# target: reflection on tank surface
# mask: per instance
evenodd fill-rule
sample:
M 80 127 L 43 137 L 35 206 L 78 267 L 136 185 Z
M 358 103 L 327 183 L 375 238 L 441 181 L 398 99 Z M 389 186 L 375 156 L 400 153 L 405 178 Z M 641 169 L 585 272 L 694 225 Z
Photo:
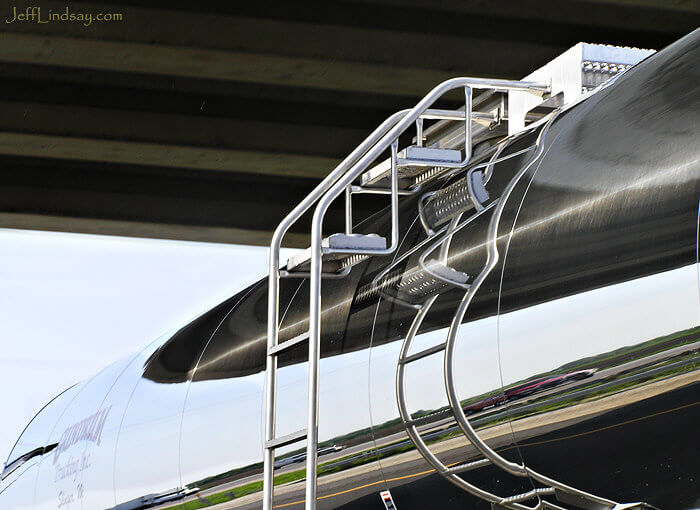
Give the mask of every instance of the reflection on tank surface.
M 356 264 L 344 279 L 323 279 L 318 478 L 318 508 L 383 509 L 380 492 L 390 490 L 397 510 L 491 508 L 484 498 L 473 496 L 447 475 L 458 472 L 464 482 L 504 498 L 510 510 L 524 500 L 538 509 L 613 509 L 612 505 L 585 506 L 560 488 L 563 484 L 632 505 L 616 508 L 688 508 L 697 506 L 698 392 L 700 377 L 700 302 L 697 246 L 700 181 L 697 153 L 698 96 L 688 78 L 696 85 L 700 31 L 655 56 L 588 99 L 485 154 L 513 155 L 499 164 L 486 186 L 492 201 L 477 215 L 470 206 L 450 207 L 437 243 L 421 208 L 426 194 L 442 188 L 464 189 L 463 175 L 454 175 L 404 199 L 400 227 L 401 245 L 396 256 L 374 257 Z M 253 285 L 137 355 L 111 367 L 46 408 L 13 448 L 0 502 L 21 500 L 12 487 L 35 491 L 36 500 L 25 508 L 172 509 L 258 509 L 262 507 L 267 288 L 263 282 Z M 301 342 L 278 357 L 276 438 L 304 429 L 307 392 L 307 346 Z M 305 444 L 292 442 L 276 451 L 275 508 L 301 509 L 304 505 Z M 280 341 L 308 336 L 309 281 L 289 278 L 280 287 Z M 444 285 L 427 277 L 420 257 L 433 248 L 432 255 L 451 267 L 450 276 L 482 277 L 477 285 Z M 391 227 L 386 213 L 370 217 L 366 230 L 386 236 Z M 92 440 L 95 417 L 106 416 L 101 443 Z M 489 214 L 507 189 L 499 221 L 492 223 Z M 92 457 L 85 469 L 73 469 L 85 454 Z

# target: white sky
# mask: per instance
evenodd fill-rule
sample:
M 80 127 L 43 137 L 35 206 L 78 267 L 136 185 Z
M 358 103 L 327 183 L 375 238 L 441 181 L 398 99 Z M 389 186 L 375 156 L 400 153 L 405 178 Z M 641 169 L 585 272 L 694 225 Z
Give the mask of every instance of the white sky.
M 0 418 L 0 464 L 5 461 L 13 444 L 31 417 L 59 391 L 93 374 L 110 363 L 146 344 L 170 329 L 187 322 L 198 314 L 267 274 L 267 248 L 243 246 L 0 229 Z M 285 261 L 289 254 L 288 250 L 280 258 Z

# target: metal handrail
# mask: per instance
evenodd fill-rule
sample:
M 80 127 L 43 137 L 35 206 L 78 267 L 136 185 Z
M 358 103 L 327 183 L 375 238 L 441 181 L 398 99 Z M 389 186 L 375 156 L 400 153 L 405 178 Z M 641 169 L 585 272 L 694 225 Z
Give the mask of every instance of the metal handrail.
M 499 258 L 497 242 L 500 219 L 508 198 L 517 184 L 539 159 L 544 151 L 542 142 L 550 127 L 563 110 L 557 110 L 545 123 L 537 138 L 535 145 L 516 154 L 536 148 L 536 152 L 523 168 L 519 170 L 509 183 L 501 196 L 485 208 L 497 207 L 490 220 L 487 238 L 487 259 L 486 264 L 471 286 L 462 285 L 468 290 L 459 305 L 450 325 L 446 342 L 438 347 L 421 352 L 438 352 L 444 349 L 444 365 L 445 385 L 449 403 L 449 409 L 455 418 L 459 427 L 471 443 L 484 458 L 479 461 L 468 462 L 464 466 L 468 469 L 478 468 L 487 462 L 515 476 L 528 477 L 547 486 L 524 493 L 494 501 L 498 496 L 484 491 L 470 484 L 459 476 L 457 471 L 450 470 L 430 451 L 418 432 L 405 403 L 405 377 L 406 355 L 414 337 L 437 296 L 431 297 L 417 313 L 402 346 L 397 365 L 396 388 L 399 413 L 410 438 L 424 458 L 444 477 L 467 491 L 492 503 L 492 506 L 522 509 L 520 502 L 544 495 L 566 493 L 594 505 L 610 509 L 644 506 L 637 503 L 624 505 L 565 484 L 540 473 L 525 465 L 508 461 L 484 442 L 476 432 L 467 418 L 456 393 L 455 380 L 455 351 L 457 331 L 474 296 L 497 263 Z M 419 259 L 419 266 L 429 272 L 429 266 L 424 259 L 437 248 L 441 247 L 440 258 L 444 264 L 448 263 L 447 247 L 457 232 L 487 209 L 476 210 L 470 218 L 460 224 L 458 219 L 461 215 L 451 221 L 447 233 L 423 252 Z M 494 162 L 500 161 L 498 157 L 505 145 L 504 143 L 494 155 L 486 171 L 489 179 L 492 175 Z M 554 510 L 562 510 L 558 505 L 542 500 L 534 508 L 550 508 Z M 478 166 L 469 170 L 470 175 Z M 438 279 L 441 275 L 434 274 Z
M 405 391 L 405 359 L 411 345 L 427 314 L 438 296 L 433 296 L 426 301 L 414 318 L 400 350 L 396 375 L 396 396 L 399 413 L 410 439 L 427 462 L 441 475 L 459 487 L 475 496 L 490 502 L 492 506 L 517 510 L 534 510 L 540 508 L 539 502 L 534 508 L 519 503 L 539 496 L 537 490 L 515 496 L 502 497 L 484 490 L 470 483 L 459 475 L 466 470 L 453 471 L 441 462 L 430 450 L 423 440 L 414 424 L 406 403 Z M 426 261 L 427 256 L 439 247 L 440 251 L 439 258 L 443 264 L 448 265 L 449 248 L 455 234 L 470 224 L 477 218 L 493 208 L 502 200 L 501 196 L 486 206 L 476 209 L 466 220 L 462 221 L 463 212 L 450 221 L 448 225 L 433 233 L 415 248 L 421 247 L 429 242 L 432 237 L 438 237 L 419 257 L 419 267 L 436 278 L 443 280 L 442 276 L 431 271 Z M 501 145 L 488 162 L 472 166 L 469 171 L 469 175 L 478 168 L 486 168 L 486 182 L 491 178 L 495 164 L 512 156 L 498 157 L 507 144 L 502 142 Z M 469 470 L 493 463 L 491 459 L 479 450 L 482 460 L 468 462 L 464 466 Z M 469 289 L 470 284 L 462 285 L 453 282 L 447 282 L 455 286 Z M 536 144 L 516 153 L 520 154 L 536 148 Z M 455 411 L 449 407 L 449 411 L 454 417 Z M 421 216 L 422 224 L 427 225 Z M 447 340 L 443 348 L 447 349 Z M 547 491 L 553 490 L 547 487 Z
M 315 510 L 317 489 L 318 403 L 321 329 L 321 286 L 323 254 L 328 253 L 378 255 L 394 253 L 399 247 L 398 180 L 398 138 L 415 122 L 418 135 L 418 146 L 422 145 L 423 118 L 463 119 L 460 113 L 428 109 L 434 102 L 448 91 L 463 87 L 465 94 L 465 149 L 463 161 L 438 165 L 448 168 L 463 169 L 471 159 L 472 89 L 521 90 L 540 94 L 548 92 L 549 86 L 543 83 L 463 78 L 456 78 L 443 82 L 428 93 L 414 108 L 398 112 L 387 119 L 319 184 L 278 226 L 271 241 L 268 310 L 268 331 L 266 419 L 265 440 L 263 510 L 273 510 L 274 445 L 306 438 L 305 510 Z M 487 206 L 475 203 L 475 215 L 460 225 L 461 214 L 450 221 L 449 226 L 432 234 L 448 233 L 419 258 L 420 266 L 426 266 L 425 257 L 439 245 L 442 249 L 439 257 L 447 263 L 449 246 L 455 231 L 460 230 L 474 218 L 493 208 L 487 236 L 487 262 L 463 297 L 451 322 L 445 343 L 411 356 L 406 356 L 411 343 L 437 296 L 431 297 L 418 311 L 400 352 L 397 374 L 397 404 L 409 436 L 425 459 L 443 476 L 464 489 L 498 507 L 507 507 L 515 510 L 560 509 L 557 505 L 538 499 L 540 495 L 567 493 L 608 509 L 621 508 L 617 503 L 579 490 L 549 478 L 525 466 L 508 461 L 485 443 L 473 429 L 462 408 L 456 393 L 454 377 L 454 358 L 457 331 L 474 296 L 499 260 L 497 237 L 500 218 L 508 198 L 517 184 L 544 152 L 542 140 L 554 121 L 564 109 L 558 109 L 545 123 L 537 138 L 535 153 L 528 163 L 514 175 L 502 195 Z M 292 439 L 274 437 L 275 429 L 276 380 L 279 327 L 279 255 L 282 239 L 290 226 L 316 203 L 312 220 L 309 276 L 310 280 L 307 428 L 291 435 Z M 405 367 L 410 361 L 444 350 L 444 380 L 450 408 L 460 429 L 484 458 L 478 461 L 448 468 L 429 450 L 417 430 L 419 419 L 412 420 L 405 401 Z M 390 174 L 391 188 L 381 192 L 391 194 L 391 244 L 383 249 L 370 251 L 357 248 L 337 249 L 322 246 L 323 221 L 331 204 L 345 191 L 346 197 L 346 233 L 352 233 L 351 185 L 387 148 L 391 149 Z M 458 475 L 462 471 L 482 466 L 487 462 L 515 476 L 527 476 L 547 486 L 513 496 L 502 498 L 471 485 Z M 530 151 L 532 147 L 499 159 L 504 143 L 486 166 L 484 181 L 490 180 L 494 163 Z M 435 162 L 408 159 L 399 162 L 419 166 L 435 166 Z M 534 509 L 519 503 L 537 497 L 537 505 Z M 479 164 L 470 170 L 470 177 Z
M 507 507 L 516 510 L 536 510 L 518 502 L 509 502 L 505 499 L 465 481 L 458 473 L 454 473 L 432 453 L 420 435 L 410 413 L 406 400 L 406 387 L 405 374 L 407 363 L 404 362 L 412 344 L 427 314 L 438 297 L 437 295 L 429 298 L 417 313 L 405 337 L 400 350 L 398 359 L 395 384 L 397 405 L 400 416 L 405 426 L 407 434 L 422 456 L 439 474 L 467 492 L 490 503 Z M 450 221 L 448 228 L 448 236 L 442 243 L 439 258 L 446 264 L 453 231 L 459 223 L 461 215 Z M 480 467 L 485 463 L 480 461 L 469 462 L 469 469 Z M 490 464 L 490 460 L 484 457 L 485 461 Z M 469 218 L 464 224 L 470 222 Z
M 322 240 L 322 223 L 329 206 L 388 146 L 395 147 L 399 136 L 410 126 L 439 98 L 451 90 L 464 87 L 467 103 L 465 107 L 465 116 L 468 120 L 471 113 L 471 88 L 481 88 L 511 90 L 540 91 L 545 94 L 549 89 L 549 85 L 535 82 L 518 82 L 503 80 L 490 80 L 466 78 L 455 78 L 446 81 L 436 87 L 429 93 L 412 109 L 407 113 L 369 150 L 342 176 L 331 187 L 319 200 L 313 215 L 311 235 L 310 304 L 309 371 L 307 424 L 306 491 L 306 510 L 313 510 L 315 506 L 317 482 L 316 478 L 317 454 L 316 448 L 318 428 L 318 370 L 320 347 L 321 272 L 322 260 L 321 244 Z M 471 157 L 471 122 L 467 121 L 466 126 L 465 165 Z M 397 180 L 395 153 L 392 149 L 392 188 Z M 398 198 L 397 193 L 392 193 L 392 210 Z M 392 218 L 392 231 L 399 218 Z M 395 237 L 392 241 L 392 249 L 398 241 Z M 343 249 L 335 252 L 342 253 Z
M 270 351 L 278 345 L 279 272 L 279 252 L 282 240 L 289 228 L 318 200 L 312 221 L 311 242 L 310 293 L 309 382 L 307 422 L 307 445 L 306 510 L 315 509 L 316 493 L 318 393 L 318 371 L 320 346 L 321 262 L 322 223 L 329 206 L 383 151 L 390 147 L 392 151 L 392 194 L 392 244 L 385 250 L 378 251 L 374 254 L 392 253 L 398 245 L 398 202 L 397 149 L 398 137 L 424 114 L 435 101 L 451 90 L 464 87 L 465 93 L 465 157 L 461 165 L 466 165 L 471 157 L 471 109 L 472 89 L 520 90 L 542 95 L 551 89 L 548 83 L 470 78 L 455 78 L 446 81 L 433 88 L 414 108 L 395 113 L 386 120 L 347 157 L 303 200 L 280 222 L 273 235 L 270 247 L 270 270 L 268 280 L 268 349 L 266 369 L 266 409 L 265 442 L 273 441 L 275 433 L 276 381 L 277 359 Z M 266 447 L 264 451 L 263 510 L 272 510 L 274 465 L 274 450 Z M 347 250 L 332 250 L 337 253 L 354 253 Z
M 523 464 L 518 464 L 507 460 L 490 447 L 475 431 L 464 413 L 455 386 L 455 358 L 457 333 L 467 310 L 475 294 L 496 265 L 499 259 L 499 254 L 497 244 L 500 219 L 508 198 L 519 181 L 539 159 L 544 150 L 542 140 L 562 110 L 556 110 L 540 132 L 536 144 L 538 149 L 530 161 L 517 173 L 509 183 L 500 198 L 490 221 L 487 240 L 487 262 L 466 293 L 459 305 L 450 325 L 445 346 L 444 363 L 445 386 L 450 407 L 461 430 L 479 452 L 496 466 L 510 474 L 522 477 L 530 477 L 539 482 L 568 493 L 575 494 L 593 502 L 613 508 L 616 502 L 576 489 L 539 473 Z
M 271 239 L 269 259 L 268 292 L 267 356 L 266 363 L 266 409 L 265 442 L 273 439 L 275 435 L 275 426 L 276 388 L 275 379 L 277 367 L 277 357 L 269 354 L 269 350 L 275 348 L 278 342 L 279 286 L 279 254 L 283 238 L 289 229 L 357 160 L 364 153 L 404 115 L 410 110 L 401 110 L 389 117 L 377 128 L 325 178 L 317 185 L 315 189 L 284 218 L 275 230 Z M 264 473 L 263 484 L 264 488 L 263 505 L 263 510 L 272 510 L 272 498 L 274 467 L 274 451 L 264 448 Z
M 444 368 L 446 393 L 458 424 L 467 437 L 481 453 L 491 459 L 495 465 L 509 473 L 518 476 L 523 476 L 527 473 L 524 466 L 508 461 L 489 447 L 475 432 L 461 407 L 454 382 L 455 364 L 455 350 L 457 333 L 467 310 L 474 296 L 498 262 L 499 256 L 497 245 L 497 231 L 502 213 L 509 196 L 519 181 L 538 159 L 543 150 L 543 146 L 540 142 L 552 121 L 557 117 L 556 112 L 547 124 L 538 135 L 537 151 L 531 160 L 519 170 L 506 187 L 490 220 L 486 243 L 487 249 L 487 260 L 485 265 L 463 297 L 451 322 L 446 343 Z

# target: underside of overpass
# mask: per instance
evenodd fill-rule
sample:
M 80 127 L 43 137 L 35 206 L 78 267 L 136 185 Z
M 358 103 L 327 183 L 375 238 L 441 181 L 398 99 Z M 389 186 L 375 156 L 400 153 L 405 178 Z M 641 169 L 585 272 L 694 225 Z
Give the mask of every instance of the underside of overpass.
M 542 0 L 369 0 L 310 2 L 190 2 L 180 7 L 176 2 L 116 0 L 111 3 L 35 1 L 6 5 L 0 32 L 0 227 L 252 244 L 265 244 L 279 220 L 382 120 L 398 109 L 410 107 L 437 82 L 456 76 L 520 79 L 579 41 L 660 49 L 700 25 L 700 2 L 676 0 L 578 0 L 554 2 Z M 30 6 L 40 6 L 43 19 L 67 9 L 72 13 L 118 13 L 122 21 L 84 23 L 63 21 L 11 20 Z M 287 246 L 307 245 L 303 221 L 288 238 Z M 364 201 L 355 206 L 358 216 L 383 204 Z M 341 231 L 340 217 L 330 216 L 326 231 Z

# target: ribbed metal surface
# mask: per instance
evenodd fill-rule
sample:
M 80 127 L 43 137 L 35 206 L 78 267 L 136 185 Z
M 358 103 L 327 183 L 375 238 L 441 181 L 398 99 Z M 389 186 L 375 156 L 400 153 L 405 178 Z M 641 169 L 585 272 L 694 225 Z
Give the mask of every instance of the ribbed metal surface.
M 451 185 L 435 193 L 426 203 L 423 212 L 424 217 L 426 221 L 430 226 L 435 227 L 442 225 L 459 214 L 473 208 L 473 205 L 469 196 L 467 179 L 463 178 Z

